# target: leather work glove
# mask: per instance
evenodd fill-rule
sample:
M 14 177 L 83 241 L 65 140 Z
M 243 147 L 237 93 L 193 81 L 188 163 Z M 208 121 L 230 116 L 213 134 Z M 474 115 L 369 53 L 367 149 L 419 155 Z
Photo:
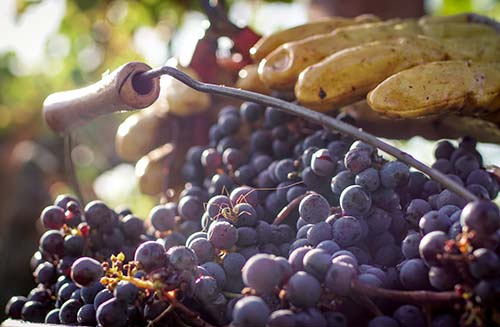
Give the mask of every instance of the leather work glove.
M 362 16 L 352 19 L 334 17 L 323 21 L 310 23 L 274 34 L 258 41 L 250 51 L 254 59 L 258 61 L 258 76 L 261 83 L 270 90 L 293 91 L 298 102 L 307 107 L 320 111 L 339 109 L 355 112 L 363 128 L 383 136 L 386 132 L 377 133 L 377 126 L 369 127 L 384 118 L 408 120 L 413 123 L 415 118 L 429 117 L 425 124 L 421 121 L 415 124 L 418 128 L 415 133 L 431 138 L 453 137 L 466 134 L 475 136 L 482 141 L 500 143 L 500 37 L 498 23 L 479 15 L 471 14 L 461 14 L 447 17 L 423 17 L 419 19 L 393 19 L 386 21 L 377 21 L 373 16 Z M 362 104 L 353 109 L 351 105 L 366 98 L 368 106 Z M 396 130 L 405 124 L 392 124 Z M 400 137 L 407 137 L 403 128 Z M 299 40 L 300 33 L 306 37 Z M 398 137 L 397 131 L 391 137 Z M 374 110 L 374 115 L 366 111 Z

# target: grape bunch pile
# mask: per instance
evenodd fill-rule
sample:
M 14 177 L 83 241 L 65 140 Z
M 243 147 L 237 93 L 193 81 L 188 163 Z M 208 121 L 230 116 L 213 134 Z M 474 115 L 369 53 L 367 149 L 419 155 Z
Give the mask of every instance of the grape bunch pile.
M 481 200 L 469 202 L 401 162 L 384 159 L 373 146 L 310 123 L 272 108 L 264 108 L 254 103 L 245 102 L 238 108 L 230 106 L 221 109 L 217 122 L 210 129 L 208 146 L 194 146 L 187 153 L 182 173 L 187 185 L 178 195 L 153 208 L 145 222 L 126 209 L 113 210 L 100 201 L 92 201 L 83 208 L 73 196 L 61 196 L 41 213 L 41 220 L 48 231 L 40 238 L 40 247 L 31 260 L 37 285 L 27 297 L 15 296 L 7 303 L 6 310 L 10 317 L 29 321 L 109 327 L 120 326 L 258 326 L 281 327 L 335 326 L 404 327 L 492 326 L 498 323 L 500 296 L 500 211 L 493 202 L 499 191 L 498 179 L 484 168 L 474 140 L 466 136 L 455 146 L 447 141 L 437 142 L 434 167 L 465 187 Z M 338 119 L 355 124 L 349 116 L 340 115 Z

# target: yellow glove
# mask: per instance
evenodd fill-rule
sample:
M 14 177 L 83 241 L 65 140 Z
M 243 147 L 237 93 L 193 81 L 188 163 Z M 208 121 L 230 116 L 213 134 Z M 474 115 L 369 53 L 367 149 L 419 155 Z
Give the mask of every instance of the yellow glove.
M 442 127 L 445 136 L 456 130 L 463 134 L 469 132 L 489 141 L 500 142 L 500 133 L 483 132 L 497 130 L 500 122 L 500 37 L 498 25 L 473 14 L 463 14 L 447 17 L 425 17 L 418 19 L 397 19 L 381 22 L 373 22 L 340 27 L 329 33 L 310 36 L 303 39 L 283 44 L 267 55 L 259 64 L 258 72 L 260 80 L 272 90 L 293 90 L 298 102 L 313 109 L 325 111 L 339 108 L 366 98 L 369 106 L 378 114 L 372 117 L 385 116 L 391 118 L 420 118 L 433 115 L 432 121 Z M 471 123 L 465 123 L 459 115 L 471 117 Z

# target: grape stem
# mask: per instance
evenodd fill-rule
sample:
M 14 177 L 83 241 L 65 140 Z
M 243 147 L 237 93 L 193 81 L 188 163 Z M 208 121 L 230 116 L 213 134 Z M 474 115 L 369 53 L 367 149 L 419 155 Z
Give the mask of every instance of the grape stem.
M 412 303 L 422 305 L 432 303 L 443 303 L 441 304 L 456 302 L 462 298 L 454 291 L 444 291 L 440 292 L 430 291 L 407 291 L 386 289 L 368 285 L 357 280 L 358 279 L 353 279 L 351 283 L 351 288 L 354 292 L 365 295 L 369 297 L 387 298 L 401 302 Z
M 215 327 L 202 319 L 199 315 L 190 309 L 180 302 L 178 300 L 176 297 L 174 292 L 167 292 L 165 295 L 170 304 L 176 309 L 177 309 L 183 313 L 190 318 L 192 323 L 196 326 L 201 327 Z
M 151 321 L 149 322 L 147 327 L 152 327 L 162 319 L 170 312 L 174 309 L 173 305 L 171 303 L 166 309 L 155 318 Z
M 278 225 L 282 223 L 289 215 L 300 203 L 301 200 L 311 192 L 307 192 L 303 194 L 299 196 L 298 196 L 294 199 L 279 212 L 272 224 L 274 225 Z
M 446 188 L 469 201 L 474 201 L 478 200 L 477 196 L 444 174 L 426 165 L 405 152 L 358 128 L 334 118 L 299 105 L 291 103 L 269 96 L 253 92 L 220 85 L 199 82 L 188 75 L 172 67 L 164 66 L 138 74 L 134 78 L 136 83 L 147 83 L 148 79 L 158 78 L 162 75 L 167 74 L 194 89 L 201 92 L 231 97 L 253 102 L 266 106 L 270 106 L 287 113 L 302 117 L 310 121 L 324 126 L 332 130 L 335 130 L 365 142 L 389 154 L 412 167 L 424 173 L 441 184 Z

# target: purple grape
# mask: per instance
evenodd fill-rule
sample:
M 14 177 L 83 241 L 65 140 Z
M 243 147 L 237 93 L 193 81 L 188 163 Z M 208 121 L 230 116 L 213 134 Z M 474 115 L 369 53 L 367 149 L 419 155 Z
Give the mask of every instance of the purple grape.
M 462 210 L 458 207 L 453 205 L 446 205 L 444 206 L 438 210 L 440 213 L 444 214 L 449 217 L 450 217 L 456 212 Z
M 329 311 L 324 313 L 324 316 L 327 322 L 327 326 L 332 327 L 347 327 L 347 319 L 344 314 L 340 313 L 342 312 L 337 312 Z
M 406 209 L 406 213 L 405 217 L 407 221 L 408 221 L 413 225 L 417 225 L 423 215 L 432 210 L 431 206 L 429 205 L 427 201 L 420 199 L 413 199 L 409 204 L 407 208 Z
M 8 301 L 5 307 L 5 314 L 9 317 L 13 319 L 21 319 L 22 311 L 22 309 L 24 305 L 27 301 L 26 297 L 20 296 L 12 296 Z
M 466 187 L 469 191 L 475 195 L 480 199 L 490 200 L 490 196 L 489 195 L 488 190 L 481 185 L 477 184 L 469 184 L 471 185 L 467 185 Z
M 240 127 L 240 120 L 238 116 L 239 115 L 231 114 L 226 114 L 222 115 L 219 115 L 219 118 L 217 123 L 220 127 L 224 134 L 227 135 L 235 134 L 238 130 Z
M 439 195 L 437 199 L 437 204 L 438 208 L 444 207 L 446 205 L 454 205 L 460 208 L 462 208 L 466 205 L 467 201 L 455 193 L 447 189 L 444 189 Z
M 215 279 L 218 289 L 223 289 L 224 286 L 226 282 L 227 278 L 226 274 L 222 266 L 215 262 L 207 262 L 200 266 L 203 268 L 208 272 L 209 276 L 213 277 Z
M 360 186 L 364 187 L 367 191 L 373 192 L 379 188 L 380 184 L 380 180 L 378 171 L 374 168 L 370 167 L 358 173 L 355 178 L 355 183 Z
M 215 171 L 216 169 L 221 167 L 222 163 L 222 156 L 220 152 L 219 152 L 215 149 L 211 148 L 207 148 L 202 152 L 201 161 L 202 165 L 211 171 Z
M 41 221 L 45 228 L 57 230 L 63 226 L 65 222 L 65 214 L 63 209 L 59 206 L 53 205 L 54 206 L 49 206 L 45 208 L 42 212 L 40 216 Z
M 69 324 L 73 324 L 77 323 L 77 314 L 82 305 L 82 304 L 79 300 L 71 299 L 67 301 L 61 306 L 59 313 L 59 319 L 61 323 L 67 325 Z
M 273 260 L 273 256 L 266 254 L 259 254 L 250 258 L 243 267 L 242 272 L 242 277 L 245 285 L 254 289 L 258 292 L 266 293 L 267 292 L 271 292 L 277 286 L 280 281 L 281 274 L 280 271 L 280 266 L 277 262 Z
M 471 171 L 466 180 L 466 185 L 477 184 L 481 185 L 488 190 L 490 199 L 496 198 L 498 191 L 498 182 L 492 177 L 490 173 L 482 169 L 478 169 Z
M 113 212 L 106 204 L 101 201 L 93 201 L 88 203 L 85 207 L 85 220 L 91 228 L 109 229 L 112 228 L 115 222 L 115 217 Z
M 195 252 L 191 249 L 187 247 L 183 246 L 175 246 L 168 249 L 167 253 L 168 259 L 169 257 L 169 262 L 175 269 L 180 270 L 194 270 L 198 264 L 198 260 Z
M 164 246 L 157 242 L 152 241 L 148 241 L 141 244 L 137 249 L 134 256 L 134 260 L 138 262 L 144 271 L 148 272 L 161 267 L 165 265 L 167 261 L 166 251 Z
M 222 195 L 218 195 L 213 197 L 208 201 L 206 208 L 206 212 L 207 211 L 210 218 L 215 219 L 221 217 L 222 217 L 222 212 L 227 208 L 231 208 L 231 203 L 229 197 Z
M 436 289 L 440 291 L 448 291 L 453 290 L 456 284 L 460 283 L 461 279 L 460 275 L 455 271 L 453 269 L 449 269 L 444 267 L 440 267 L 432 266 L 429 271 L 429 281 L 431 286 Z
M 59 317 L 59 315 L 60 309 L 58 308 L 50 310 L 45 317 L 45 324 L 61 324 Z M 95 311 L 94 313 L 94 321 L 95 319 Z
M 223 221 L 214 221 L 210 226 L 208 232 L 207 238 L 216 248 L 221 249 L 229 249 L 233 247 L 236 243 L 238 238 L 238 232 L 236 228 L 231 224 L 227 222 Z
M 57 257 L 62 257 L 64 253 L 64 240 L 63 236 L 60 231 L 52 230 L 48 230 L 41 236 L 39 245 L 40 249 L 43 253 L 48 255 L 52 257 L 56 256 Z
M 420 197 L 422 193 L 424 190 L 424 186 L 428 179 L 425 175 L 420 172 L 415 171 L 411 171 L 409 181 L 407 185 L 408 192 L 414 197 Z
M 54 205 L 58 206 L 63 209 L 66 210 L 68 205 L 68 203 L 73 202 L 75 203 L 77 207 L 80 207 L 80 203 L 78 199 L 74 196 L 69 194 L 61 194 L 57 196 L 54 202 Z
M 268 168 L 273 161 L 273 160 L 270 156 L 263 154 L 259 154 L 251 159 L 250 162 L 251 167 L 255 170 L 255 172 L 259 173 L 263 171 Z
M 500 271 L 500 260 L 498 256 L 492 250 L 482 248 L 474 250 L 473 255 L 473 260 L 469 264 L 469 271 L 471 272 L 472 276 L 479 280 L 487 278 L 492 277 L 498 276 L 498 272 Z
M 294 312 L 290 310 L 282 309 L 281 310 L 277 310 L 272 312 L 267 322 L 267 326 L 272 327 L 295 327 L 296 325 L 294 314 Z
M 444 249 L 445 243 L 448 239 L 447 235 L 441 231 L 435 231 L 429 233 L 424 236 L 420 242 L 419 246 L 419 250 L 420 256 L 428 266 L 432 266 L 437 265 L 439 266 L 440 262 L 437 257 L 443 253 L 444 253 Z
M 319 176 L 330 176 L 334 173 L 336 164 L 330 155 L 330 152 L 326 149 L 319 149 L 312 155 L 311 164 L 311 169 Z
M 279 182 L 285 182 L 289 180 L 290 180 L 289 175 L 297 170 L 292 159 L 283 159 L 279 161 L 278 162 L 273 171 L 274 174 Z
M 180 216 L 185 219 L 188 220 L 200 221 L 202 215 L 204 211 L 204 207 L 203 204 L 199 198 L 195 196 L 190 195 L 182 197 L 179 201 L 178 209 Z
M 141 219 L 137 217 L 130 214 L 122 218 L 120 227 L 125 237 L 131 239 L 138 239 L 143 233 L 145 228 L 144 225 L 144 221 Z
M 23 320 L 31 322 L 40 323 L 44 322 L 44 319 L 47 312 L 47 309 L 45 305 L 38 301 L 28 300 L 23 306 L 21 315 L 22 319 Z
M 344 214 L 358 217 L 362 217 L 366 215 L 369 211 L 371 207 L 372 201 L 370 194 L 361 187 L 357 185 L 353 185 L 346 188 L 342 193 L 340 197 L 340 205 Z
M 434 231 L 440 231 L 447 232 L 451 225 L 450 220 L 448 216 L 438 211 L 429 211 L 420 219 L 419 224 L 420 230 L 424 235 Z
M 401 327 L 417 327 L 426 326 L 426 318 L 424 314 L 421 309 L 415 306 L 406 304 L 401 306 L 394 312 L 393 316 L 398 322 Z
M 295 316 L 296 324 L 297 326 L 312 327 L 327 327 L 327 322 L 321 311 L 313 307 L 311 307 L 297 313 Z
M 293 270 L 287 259 L 284 257 L 273 257 L 274 261 L 278 263 L 280 270 L 280 283 L 278 284 L 282 285 L 285 282 L 292 276 L 293 272 Z
M 341 250 L 332 255 L 332 262 L 337 263 L 343 263 L 349 265 L 355 269 L 357 269 L 359 264 L 357 258 L 350 251 L 346 250 Z
M 341 296 L 345 296 L 349 294 L 350 290 L 351 281 L 356 275 L 355 269 L 351 266 L 341 262 L 334 262 L 330 267 L 325 277 L 325 285 L 328 289 L 336 294 Z
M 290 303 L 300 308 L 307 308 L 315 306 L 319 299 L 321 294 L 321 285 L 319 281 L 314 277 L 306 272 L 300 271 L 292 275 L 285 286 L 286 296 Z
M 303 259 L 307 252 L 308 252 L 312 249 L 311 248 L 306 246 L 302 246 L 292 250 L 289 256 L 288 261 L 290 264 L 294 272 L 304 270 L 303 261 Z
M 343 190 L 349 186 L 353 185 L 355 181 L 355 175 L 350 172 L 350 171 L 345 170 L 340 172 L 337 175 L 332 178 L 331 183 L 331 189 L 333 193 L 338 194 L 340 195 L 343 191 Z
M 75 284 L 81 287 L 85 287 L 90 285 L 98 281 L 102 277 L 104 273 L 103 268 L 100 263 L 96 260 L 92 258 L 88 257 L 83 257 L 76 260 L 73 264 L 71 268 L 71 277 Z
M 129 282 L 125 281 L 120 281 L 116 286 L 113 293 L 116 299 L 121 302 L 129 304 L 133 303 L 136 299 L 139 293 L 139 288 L 133 284 Z
M 413 290 L 425 290 L 430 289 L 429 279 L 428 277 L 429 269 L 426 265 L 423 260 L 417 258 L 415 259 L 410 259 L 402 263 L 400 267 L 400 277 L 401 283 L 406 289 Z
M 252 184 L 252 181 L 256 175 L 256 173 L 254 169 L 249 165 L 242 165 L 237 169 L 235 170 L 234 175 L 236 179 L 237 182 L 244 185 Z
M 458 327 L 459 325 L 459 319 L 454 314 L 450 314 L 444 313 L 445 314 L 440 314 L 433 318 L 430 327 Z
M 366 221 L 370 231 L 374 234 L 379 234 L 383 232 L 388 230 L 391 225 L 392 219 L 390 214 L 384 210 L 376 207 L 374 207 L 372 211 L 368 215 Z
M 78 310 L 77 315 L 77 320 L 78 324 L 85 326 L 92 326 L 97 324 L 96 316 L 96 312 L 92 304 L 85 304 Z
M 149 214 L 149 219 L 154 228 L 159 231 L 163 232 L 174 229 L 176 224 L 175 218 L 176 214 L 174 210 L 170 209 L 163 205 L 158 205 L 151 210 Z
M 112 298 L 113 298 L 113 293 L 111 292 L 107 289 L 103 289 L 97 293 L 94 299 L 93 306 L 95 310 L 103 303 Z
M 237 301 L 235 305 L 233 311 L 233 324 L 237 326 L 246 326 L 265 327 L 268 320 L 270 314 L 270 310 L 266 303 L 259 297 L 255 296 L 246 296 Z
M 441 158 L 442 159 L 438 159 L 432 164 L 432 168 L 437 170 L 444 174 L 449 174 L 453 172 L 453 166 L 451 162 L 447 159 Z
M 446 140 L 442 140 L 437 143 L 434 152 L 434 156 L 438 159 L 442 158 L 447 159 L 449 159 L 454 151 L 455 151 L 455 147 L 448 141 Z
M 320 249 L 313 249 L 307 252 L 303 258 L 303 262 L 304 270 L 314 276 L 318 281 L 323 281 L 331 263 L 331 255 L 325 251 Z
M 95 297 L 104 287 L 100 282 L 96 282 L 86 287 L 81 288 L 81 298 L 85 304 L 93 304 Z
M 393 162 L 388 162 L 383 165 L 380 170 L 380 175 L 381 183 L 385 188 L 393 189 L 399 187 L 404 186 L 408 183 L 410 174 L 409 167 L 405 164 L 401 162 L 397 161 L 391 161 Z
M 465 155 L 457 159 L 454 163 L 454 170 L 457 176 L 458 175 L 462 180 L 466 180 L 469 174 L 473 171 L 480 168 L 480 164 L 477 160 L 473 155 Z
M 126 305 L 119 301 L 115 298 L 113 298 L 101 304 L 96 311 L 96 319 L 99 324 L 103 327 L 117 327 L 126 326 L 127 318 L 127 309 Z
M 333 235 L 333 240 L 343 247 L 353 245 L 359 241 L 362 233 L 361 228 L 359 221 L 355 217 L 349 216 L 344 216 L 335 221 L 332 227 Z
M 357 174 L 362 171 L 370 167 L 372 163 L 370 156 L 370 153 L 362 149 L 358 148 L 355 148 L 350 150 L 345 154 L 344 161 L 345 166 L 348 170 L 354 174 Z
M 405 258 L 409 259 L 418 258 L 419 256 L 419 244 L 422 238 L 422 237 L 419 233 L 413 232 L 409 232 L 402 242 L 401 245 L 401 250 Z
M 243 119 L 249 122 L 255 122 L 259 120 L 262 116 L 264 112 L 264 108 L 260 105 L 256 103 L 250 102 L 245 102 L 241 104 L 240 109 L 240 114 Z
M 367 264 L 371 263 L 373 259 L 369 253 L 361 248 L 356 246 L 350 246 L 352 247 L 348 247 L 347 250 L 353 253 L 357 260 L 360 264 Z
M 475 231 L 481 235 L 488 235 L 493 233 L 500 228 L 500 211 L 497 205 L 490 201 L 484 200 L 478 200 L 480 201 L 469 202 L 463 209 L 460 218 L 461 224 Z
M 238 233 L 238 239 L 236 243 L 237 247 L 245 247 L 249 246 L 254 245 L 257 243 L 257 233 L 255 229 L 250 227 L 240 227 L 237 229 Z
M 393 244 L 386 244 L 377 250 L 374 255 L 374 262 L 375 262 L 380 265 L 388 267 L 391 266 L 395 265 L 401 259 L 402 255 L 401 251 L 399 247 Z
M 330 205 L 326 199 L 322 195 L 318 194 L 310 194 L 303 198 L 300 202 L 299 207 L 299 211 L 300 217 L 309 223 L 316 223 L 325 220 L 328 216 L 330 212 Z
M 399 327 L 399 323 L 394 319 L 392 317 L 386 316 L 378 316 L 369 321 L 368 327 Z
M 335 242 L 331 240 L 327 240 L 320 242 L 316 247 L 317 249 L 321 249 L 324 250 L 331 255 L 336 252 L 340 250 L 340 246 Z
M 226 274 L 227 275 L 233 277 L 237 277 L 241 276 L 242 270 L 243 267 L 246 261 L 244 257 L 240 254 L 235 252 L 232 252 L 225 255 L 222 262 L 222 265 Z
M 358 276 L 358 280 L 362 283 L 375 287 L 382 287 L 382 281 L 376 276 L 372 274 L 363 273 L 365 274 L 361 274 Z
M 251 187 L 245 186 L 241 186 L 236 188 L 231 192 L 229 199 L 233 205 L 233 206 L 242 203 L 247 203 L 254 207 L 255 208 L 259 203 L 258 192 L 259 191 Z
M 327 240 L 331 240 L 333 236 L 332 233 L 332 226 L 326 222 L 324 221 L 320 221 L 322 222 L 317 223 L 307 230 L 307 239 L 311 245 L 315 246 L 319 244 L 321 242 Z
M 195 238 L 188 246 L 189 248 L 193 250 L 196 255 L 200 264 L 213 260 L 215 256 L 216 252 L 215 248 L 210 241 L 209 241 L 205 238 Z

